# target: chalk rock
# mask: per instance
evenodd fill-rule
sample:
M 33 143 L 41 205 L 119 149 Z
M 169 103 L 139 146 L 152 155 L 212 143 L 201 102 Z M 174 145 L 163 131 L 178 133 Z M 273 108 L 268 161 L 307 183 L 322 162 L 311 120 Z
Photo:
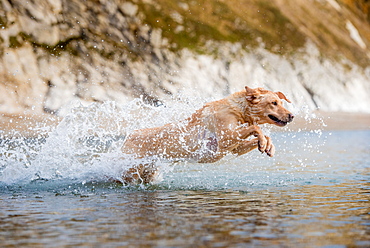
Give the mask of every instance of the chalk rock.
M 124 14 L 128 16 L 132 16 L 131 17 L 136 15 L 138 10 L 138 6 L 130 2 L 125 2 L 119 5 L 119 7 Z

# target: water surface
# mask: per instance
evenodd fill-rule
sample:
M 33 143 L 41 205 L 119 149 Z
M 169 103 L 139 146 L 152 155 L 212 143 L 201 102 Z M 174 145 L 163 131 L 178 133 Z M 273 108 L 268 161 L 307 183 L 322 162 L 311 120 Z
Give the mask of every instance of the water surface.
M 277 145 L 277 156 L 272 159 L 255 151 L 241 157 L 228 157 L 215 164 L 200 164 L 179 163 L 164 173 L 162 182 L 148 187 L 127 187 L 104 180 L 93 173 L 86 176 L 66 178 L 38 178 L 9 183 L 2 182 L 0 189 L 0 239 L 3 247 L 21 246 L 26 247 L 73 247 L 77 246 L 94 247 L 100 246 L 109 247 L 370 247 L 370 158 L 369 147 L 370 131 L 350 131 L 326 132 L 300 131 L 296 132 L 270 133 Z M 5 167 L 15 166 L 14 160 L 8 159 L 8 164 L 3 166 L 3 177 Z

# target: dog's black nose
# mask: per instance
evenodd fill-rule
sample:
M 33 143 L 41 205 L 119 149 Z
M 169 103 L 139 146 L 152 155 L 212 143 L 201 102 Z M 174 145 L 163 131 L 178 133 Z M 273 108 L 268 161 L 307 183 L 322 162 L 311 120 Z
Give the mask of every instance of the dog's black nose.
M 288 119 L 290 123 L 294 118 L 294 115 L 290 113 L 289 115 L 288 113 Z

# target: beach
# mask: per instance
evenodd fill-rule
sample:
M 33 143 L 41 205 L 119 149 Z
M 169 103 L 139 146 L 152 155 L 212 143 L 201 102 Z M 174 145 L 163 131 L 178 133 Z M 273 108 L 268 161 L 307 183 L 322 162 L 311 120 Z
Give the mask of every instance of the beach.
M 288 124 L 286 128 L 274 127 L 271 130 L 278 132 L 283 131 L 290 132 L 288 131 L 311 130 L 370 130 L 370 113 L 357 113 L 335 112 L 326 112 L 316 111 L 308 115 L 310 116 L 297 115 L 292 123 Z M 41 134 L 45 134 L 45 131 L 54 129 L 63 119 L 63 117 L 47 114 L 0 114 L 0 129 L 2 134 L 19 136 L 20 135 L 27 137 L 33 137 Z

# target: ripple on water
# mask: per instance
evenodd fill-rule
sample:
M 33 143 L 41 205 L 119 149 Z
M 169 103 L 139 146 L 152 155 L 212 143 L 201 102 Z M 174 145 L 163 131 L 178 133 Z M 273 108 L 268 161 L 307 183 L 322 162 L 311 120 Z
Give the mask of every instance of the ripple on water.
M 369 243 L 370 211 L 369 207 L 370 179 L 369 131 L 342 131 L 334 132 L 301 130 L 297 132 L 269 133 L 276 145 L 277 153 L 273 159 L 254 151 L 239 158 L 229 156 L 214 164 L 179 163 L 175 165 L 159 164 L 163 170 L 163 181 L 154 185 L 125 187 L 107 179 L 121 176 L 123 166 L 133 165 L 131 160 L 123 161 L 119 149 L 126 131 L 137 127 L 155 126 L 184 116 L 175 116 L 179 112 L 170 107 L 151 110 L 147 116 L 140 110 L 147 107 L 138 102 L 134 102 L 126 109 L 111 105 L 78 107 L 54 130 L 43 138 L 3 137 L 0 141 L 0 238 L 3 246 L 142 246 L 181 247 L 187 246 L 224 247 L 262 246 L 269 247 L 295 247 L 352 246 L 367 247 Z M 142 116 L 146 122 L 135 124 Z M 195 104 L 189 108 L 189 113 L 196 108 Z M 113 121 L 105 121 L 113 116 Z

